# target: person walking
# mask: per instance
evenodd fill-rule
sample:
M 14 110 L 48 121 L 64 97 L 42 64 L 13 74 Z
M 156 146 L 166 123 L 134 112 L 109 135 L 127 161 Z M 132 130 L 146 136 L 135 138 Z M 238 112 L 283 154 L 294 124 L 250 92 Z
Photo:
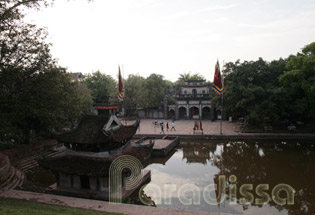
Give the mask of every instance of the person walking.
M 166 126 L 168 132 L 169 130 L 169 125 L 167 121 Z
M 175 124 L 173 120 L 172 122 L 171 126 L 172 125 L 170 130 L 171 132 L 174 128 L 174 131 L 176 131 L 175 126 Z
M 141 119 L 138 119 L 138 124 L 139 122 L 138 128 L 139 133 L 140 131 L 140 127 Z
M 164 123 L 162 121 L 160 125 L 161 125 L 161 130 L 160 134 L 163 134 L 161 133 L 165 134 L 164 129 Z

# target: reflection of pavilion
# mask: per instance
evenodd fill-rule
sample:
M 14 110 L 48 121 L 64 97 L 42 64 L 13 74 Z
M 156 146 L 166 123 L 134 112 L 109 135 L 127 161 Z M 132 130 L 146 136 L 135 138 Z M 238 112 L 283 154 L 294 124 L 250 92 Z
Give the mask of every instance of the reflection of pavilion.
M 159 164 L 166 165 L 166 162 L 175 154 L 176 150 L 175 149 L 173 150 L 168 154 L 166 155 L 168 156 L 162 157 L 152 157 L 147 161 L 143 164 L 143 166 L 144 168 L 150 165 L 151 164 Z
M 216 148 L 216 144 L 202 143 L 197 143 L 199 142 L 193 143 L 195 142 L 191 142 L 187 143 L 183 143 L 181 144 L 183 148 L 183 159 L 187 159 L 187 163 L 199 163 L 206 164 L 210 159 L 210 152 L 213 153 L 215 152 Z

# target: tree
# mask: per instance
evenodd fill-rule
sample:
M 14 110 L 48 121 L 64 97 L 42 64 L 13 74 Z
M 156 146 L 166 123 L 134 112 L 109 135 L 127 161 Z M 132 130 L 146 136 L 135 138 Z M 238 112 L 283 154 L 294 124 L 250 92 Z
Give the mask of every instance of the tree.
M 4 24 L 14 20 L 19 20 L 23 18 L 24 16 L 22 8 L 32 8 L 39 9 L 41 5 L 49 5 L 49 1 L 50 3 L 53 1 L 41 0 L 1 0 L 0 5 L 1 10 L 0 17 L 0 22 L 3 26 Z
M 125 82 L 125 90 L 126 90 L 124 103 L 129 110 L 137 110 L 137 109 L 145 106 L 146 104 L 146 98 L 144 86 L 145 82 L 145 78 L 141 77 L 143 76 L 135 75 L 129 75 L 127 80 Z
M 288 103 L 293 104 L 290 106 L 288 106 L 288 111 L 293 119 L 298 120 L 303 120 L 313 118 L 315 117 L 315 41 L 302 49 L 302 53 L 298 53 L 297 56 L 290 56 L 286 67 L 288 71 L 287 71 L 279 77 L 279 79 L 287 94 Z
M 312 120 L 315 116 L 315 43 L 311 43 L 303 48 L 301 53 L 299 53 L 295 56 L 291 55 L 288 59 L 281 59 L 273 61 L 269 63 L 260 58 L 258 61 L 227 63 L 224 70 L 226 92 L 224 96 L 225 99 L 224 104 L 225 110 L 236 118 L 241 117 L 247 117 L 251 122 L 262 121 L 266 116 L 274 122 L 288 120 L 286 121 Z
M 247 117 L 251 122 L 255 123 L 256 120 L 261 121 L 266 117 L 272 118 L 274 121 L 280 119 L 283 115 L 280 108 L 283 104 L 280 103 L 281 99 L 279 96 L 283 94 L 283 92 L 279 87 L 279 82 L 278 78 L 280 74 L 282 74 L 285 68 L 286 62 L 285 60 L 274 61 L 269 63 L 260 58 L 258 61 L 245 62 L 241 63 L 238 61 L 235 63 L 228 63 L 223 71 L 225 78 L 225 85 L 226 91 L 224 95 L 224 109 L 236 118 L 241 117 Z
M 186 81 L 193 80 L 204 80 L 204 77 L 198 73 L 192 74 L 190 72 L 188 73 L 184 73 L 180 74 L 180 78 L 179 76 L 177 83 L 178 81 L 178 84 L 182 84 Z
M 168 80 L 164 80 L 165 91 L 167 98 L 168 105 L 169 104 L 175 104 L 175 97 L 174 99 L 175 91 L 175 87 L 174 83 Z
M 84 82 L 85 82 L 87 86 L 91 91 L 92 96 L 95 103 L 111 103 L 109 104 L 117 103 L 117 98 L 118 94 L 117 83 L 110 75 L 103 74 L 99 71 L 96 72 L 92 74 L 88 74 L 87 78 L 85 78 Z
M 45 71 L 41 71 L 28 77 L 23 77 L 19 70 L 11 71 L 6 71 L 2 75 L 0 79 L 6 81 L 1 83 L 1 87 L 5 89 L 5 93 L 0 95 L 0 101 L 1 121 L 6 123 L 1 125 L 1 135 L 2 139 L 7 140 L 13 139 L 18 142 L 29 142 L 30 131 L 34 131 L 38 134 L 45 134 L 53 130 L 59 130 L 73 125 L 82 113 L 89 113 L 91 109 L 91 98 L 90 93 L 84 85 L 80 83 L 71 81 L 69 76 L 63 68 L 54 67 Z
M 127 80 L 125 82 L 126 93 L 125 98 L 124 104 L 128 109 L 130 111 L 134 111 L 141 108 L 152 107 L 158 106 L 163 102 L 164 92 L 167 96 L 168 104 L 174 103 L 174 84 L 170 81 L 163 79 L 163 76 L 155 74 L 152 74 L 146 79 L 141 76 L 137 75 L 129 75 Z
M 29 142 L 30 130 L 40 133 L 62 128 L 70 125 L 79 118 L 80 113 L 88 112 L 90 108 L 90 92 L 82 85 L 77 82 L 71 81 L 65 70 L 57 65 L 50 53 L 50 45 L 45 42 L 47 34 L 43 29 L 37 29 L 36 26 L 24 23 L 22 19 L 23 15 L 21 11 L 23 7 L 38 8 L 41 3 L 46 3 L 49 1 L 39 0 L 12 0 L 10 1 L 4 0 L 0 2 L 0 92 L 0 118 L 1 122 L 0 129 L 0 139 L 5 140 L 13 140 L 16 142 Z
M 152 107 L 160 105 L 163 100 L 164 94 L 164 83 L 163 76 L 161 75 L 155 74 L 151 74 L 145 81 L 144 86 L 146 101 L 146 107 Z

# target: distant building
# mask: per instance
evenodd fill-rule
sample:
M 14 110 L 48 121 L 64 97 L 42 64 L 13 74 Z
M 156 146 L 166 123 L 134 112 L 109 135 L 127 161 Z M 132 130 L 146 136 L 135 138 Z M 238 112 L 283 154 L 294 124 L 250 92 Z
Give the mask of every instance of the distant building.
M 78 82 L 82 81 L 85 76 L 80 72 L 76 72 L 78 73 L 68 73 L 72 82 L 76 81 L 80 81 Z
M 95 103 L 94 106 L 97 111 L 97 114 L 100 115 L 109 115 L 114 114 L 114 115 L 119 112 L 119 105 L 113 105 L 102 103 Z
M 179 86 L 181 90 L 175 96 L 175 105 L 168 105 L 168 118 L 185 119 L 199 118 L 202 119 L 209 119 L 214 120 L 214 111 L 212 110 L 210 93 L 209 92 L 209 86 L 207 85 L 205 80 L 187 80 L 184 84 Z

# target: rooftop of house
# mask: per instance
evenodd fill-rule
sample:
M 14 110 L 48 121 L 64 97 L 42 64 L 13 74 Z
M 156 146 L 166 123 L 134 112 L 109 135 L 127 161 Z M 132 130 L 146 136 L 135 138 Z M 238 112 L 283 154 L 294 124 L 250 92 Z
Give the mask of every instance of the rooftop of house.
M 181 84 L 180 87 L 202 87 L 209 86 L 206 84 L 206 80 L 187 80 L 183 83 L 185 84 Z
M 84 75 L 80 72 L 76 72 L 78 73 L 68 73 L 70 76 L 71 80 L 79 80 L 84 78 Z
M 91 148 L 94 151 L 102 151 L 111 150 L 119 147 L 125 144 L 129 140 L 131 139 L 136 132 L 139 125 L 137 121 L 134 125 L 126 126 L 122 125 L 115 115 L 108 116 L 106 115 L 84 115 L 80 120 L 76 127 L 70 131 L 66 132 L 56 135 L 56 139 L 60 142 L 67 144 L 71 144 L 79 150 L 87 151 Z M 87 146 L 92 145 L 97 146 L 98 150 L 93 149 L 93 146 Z M 86 145 L 79 147 L 74 145 Z

